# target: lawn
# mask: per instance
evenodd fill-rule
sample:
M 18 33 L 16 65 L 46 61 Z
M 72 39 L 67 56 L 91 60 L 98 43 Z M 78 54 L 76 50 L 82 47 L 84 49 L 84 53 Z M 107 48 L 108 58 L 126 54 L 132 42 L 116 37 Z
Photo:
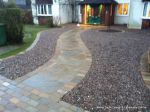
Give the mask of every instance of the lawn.
M 17 48 L 9 51 L 5 53 L 0 54 L 0 58 L 2 59 L 3 58 L 7 58 L 7 57 L 15 55 L 25 50 L 32 44 L 35 39 L 38 32 L 48 29 L 48 27 L 46 26 L 30 25 L 25 25 L 24 30 L 24 43 L 20 45 L 19 44 Z

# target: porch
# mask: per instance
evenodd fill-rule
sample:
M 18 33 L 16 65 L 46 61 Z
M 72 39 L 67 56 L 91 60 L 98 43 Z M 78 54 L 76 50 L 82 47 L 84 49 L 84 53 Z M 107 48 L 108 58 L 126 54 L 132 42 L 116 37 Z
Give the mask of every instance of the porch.
M 82 24 L 99 25 L 110 25 L 114 24 L 114 19 L 115 9 L 115 5 L 117 3 L 113 0 L 95 0 L 93 1 L 89 0 L 85 0 L 81 2 L 80 1 L 81 8 L 82 20 Z

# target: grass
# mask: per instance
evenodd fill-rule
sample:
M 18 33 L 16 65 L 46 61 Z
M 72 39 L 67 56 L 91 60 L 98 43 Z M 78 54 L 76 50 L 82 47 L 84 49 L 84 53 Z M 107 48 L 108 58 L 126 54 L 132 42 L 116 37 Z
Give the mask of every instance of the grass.
M 0 58 L 3 59 L 1 58 L 6 58 L 12 56 L 13 56 L 25 50 L 32 44 L 35 39 L 38 32 L 48 29 L 48 27 L 46 26 L 30 25 L 25 25 L 24 30 L 24 43 L 20 45 L 17 45 L 19 46 L 15 49 L 2 54 L 0 54 Z

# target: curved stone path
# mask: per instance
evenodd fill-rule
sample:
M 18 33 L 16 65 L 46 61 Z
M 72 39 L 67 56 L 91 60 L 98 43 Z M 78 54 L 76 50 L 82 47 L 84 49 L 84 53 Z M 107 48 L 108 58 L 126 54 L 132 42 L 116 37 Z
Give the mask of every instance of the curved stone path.
M 92 59 L 90 54 L 88 50 L 85 46 L 83 42 L 81 41 L 80 34 L 83 31 L 80 29 L 74 29 L 69 31 L 62 34 L 59 38 L 57 42 L 57 45 L 55 53 L 52 59 L 49 61 L 44 65 L 38 69 L 14 81 L 12 81 L 3 77 L 0 77 L 0 111 L 9 112 L 85 112 L 85 111 L 79 108 L 73 106 L 62 101 L 60 101 L 60 98 L 66 93 L 76 86 L 76 84 L 80 82 L 87 72 L 91 64 Z

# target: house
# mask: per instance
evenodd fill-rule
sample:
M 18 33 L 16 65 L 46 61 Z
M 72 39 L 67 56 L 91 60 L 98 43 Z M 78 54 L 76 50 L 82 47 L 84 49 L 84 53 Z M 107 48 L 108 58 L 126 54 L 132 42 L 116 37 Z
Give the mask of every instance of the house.
M 98 16 L 100 19 L 98 19 L 100 23 L 105 23 L 105 25 L 108 25 L 109 20 L 107 20 L 106 13 L 109 13 L 110 24 L 112 24 L 127 25 L 128 29 L 129 28 L 139 29 L 146 28 L 150 27 L 150 0 L 114 0 L 118 3 L 117 4 L 113 4 L 114 1 L 112 0 L 85 0 L 82 2 L 84 5 L 81 4 L 81 11 L 82 9 L 80 16 L 80 22 L 86 24 L 91 24 L 91 13 L 94 13 L 93 19 L 94 18 L 96 18 Z M 109 4 L 109 10 L 104 11 L 105 9 Z M 99 7 L 99 11 L 96 10 L 96 7 Z M 92 8 L 89 7 L 94 7 L 94 11 Z M 99 13 L 99 15 L 99 17 L 97 13 Z M 98 6 L 94 5 L 97 4 Z M 84 22 L 87 21 L 89 22 Z M 96 23 L 95 21 L 94 24 Z M 115 10 L 114 8 L 115 6 Z M 85 10 L 86 8 L 86 12 Z M 102 12 L 100 13 L 98 12 Z M 88 17 L 87 15 L 88 13 Z
M 109 25 L 117 24 L 122 25 L 127 25 L 128 28 L 141 29 L 150 27 L 150 0 L 32 0 L 32 11 L 34 19 L 34 23 L 37 24 L 41 24 L 45 23 L 51 18 L 53 19 L 53 23 L 58 24 L 62 24 L 72 22 L 77 22 L 83 24 L 90 24 Z
M 118 3 L 117 7 L 116 5 L 116 9 L 115 20 L 114 18 L 115 22 L 113 23 L 118 24 L 127 24 L 128 28 L 139 29 L 146 28 L 150 27 L 150 0 L 116 0 Z
M 50 21 L 48 20 L 53 20 L 53 23 L 59 25 L 59 24 L 63 24 L 72 22 L 73 14 L 72 3 L 71 5 L 70 0 L 60 0 L 62 1 L 58 0 L 32 0 L 32 4 L 31 6 L 32 8 L 33 20 L 35 24 L 45 24 Z

